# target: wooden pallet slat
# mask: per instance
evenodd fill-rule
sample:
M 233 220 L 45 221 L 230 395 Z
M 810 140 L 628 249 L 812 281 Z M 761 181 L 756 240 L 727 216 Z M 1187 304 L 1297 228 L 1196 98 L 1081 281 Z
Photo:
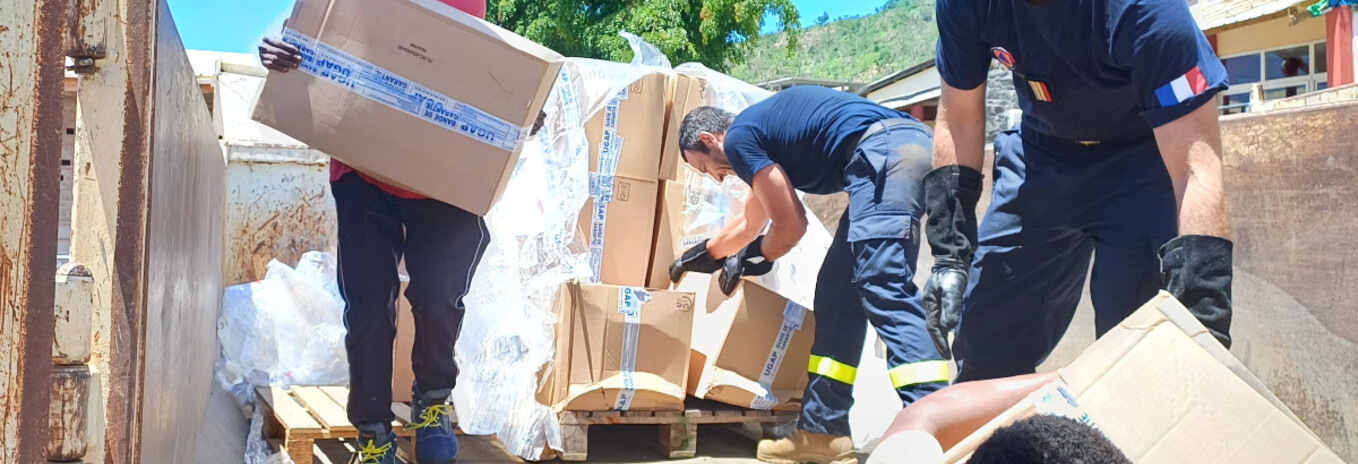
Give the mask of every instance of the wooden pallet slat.
M 296 402 L 284 389 L 272 387 L 258 387 L 256 391 L 257 397 L 270 409 L 286 431 L 298 435 L 321 434 L 323 430 L 321 425 L 308 413 L 304 407 Z
M 662 455 L 670 459 L 691 458 L 696 456 L 697 426 L 705 424 L 768 424 L 795 419 L 798 411 L 777 411 L 751 410 L 709 401 L 690 399 L 682 411 L 560 411 L 558 418 L 562 433 L 562 450 L 558 450 L 558 457 L 564 461 L 586 461 L 588 457 L 588 430 L 591 425 L 657 425 L 659 433 L 654 448 Z
M 327 434 L 356 432 L 356 428 L 348 421 L 346 409 L 317 387 L 311 386 L 293 386 L 292 391 L 293 395 L 316 416 L 320 423 L 325 426 Z

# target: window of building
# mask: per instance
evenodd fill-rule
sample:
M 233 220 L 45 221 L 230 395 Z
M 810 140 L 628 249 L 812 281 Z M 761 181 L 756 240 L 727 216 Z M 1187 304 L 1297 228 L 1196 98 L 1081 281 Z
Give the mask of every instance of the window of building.
M 1290 97 L 1326 88 L 1326 44 L 1322 41 L 1259 51 L 1224 57 L 1221 61 L 1229 76 L 1229 88 L 1221 94 L 1220 107 L 1222 114 L 1232 114 L 1246 111 L 1249 103 L 1249 93 L 1254 84 L 1262 84 L 1264 101 Z

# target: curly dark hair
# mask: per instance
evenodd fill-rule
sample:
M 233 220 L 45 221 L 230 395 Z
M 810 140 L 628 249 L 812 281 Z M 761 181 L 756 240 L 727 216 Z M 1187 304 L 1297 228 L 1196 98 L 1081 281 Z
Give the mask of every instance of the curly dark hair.
M 704 132 L 715 134 L 725 133 L 734 119 L 734 114 L 725 110 L 710 106 L 700 106 L 689 112 L 684 118 L 680 128 L 678 141 L 682 156 L 686 162 L 686 155 L 682 155 L 683 151 L 690 150 L 702 153 L 708 153 L 707 147 L 699 141 L 699 133 Z
M 1006 463 L 1017 464 L 1131 464 L 1130 460 L 1098 430 L 1086 424 L 1067 418 L 1049 415 L 1037 415 L 997 430 L 977 448 L 968 462 L 972 464 Z

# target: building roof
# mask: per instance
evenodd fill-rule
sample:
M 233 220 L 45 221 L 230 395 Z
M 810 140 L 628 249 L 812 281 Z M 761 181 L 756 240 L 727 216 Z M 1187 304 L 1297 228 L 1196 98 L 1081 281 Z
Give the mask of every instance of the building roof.
M 859 88 L 855 91 L 858 95 L 863 96 L 913 75 L 917 74 L 929 68 L 934 66 L 935 62 L 934 56 L 927 59 L 907 68 L 867 84 Z
M 1295 6 L 1303 8 L 1314 0 L 1200 0 L 1189 7 L 1199 27 L 1205 32 L 1211 33 L 1217 30 L 1259 20 L 1270 19 L 1288 14 L 1288 10 Z
M 788 77 L 757 84 L 758 87 L 772 91 L 776 91 L 799 85 L 812 85 L 842 90 L 851 91 L 862 85 L 862 82 L 825 80 L 795 77 Z

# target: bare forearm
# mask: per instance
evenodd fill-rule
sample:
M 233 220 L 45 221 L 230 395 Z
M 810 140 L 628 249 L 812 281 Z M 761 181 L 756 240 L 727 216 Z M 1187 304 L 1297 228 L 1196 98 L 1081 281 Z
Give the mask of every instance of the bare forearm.
M 933 435 L 944 449 L 948 449 L 976 430 L 1020 401 L 1029 394 L 1057 377 L 1056 373 L 1050 372 L 997 379 L 961 383 L 953 385 L 913 403 L 898 415 L 886 434 L 890 435 L 906 431 L 922 431 Z
M 945 84 L 935 132 L 933 156 L 935 168 L 959 164 L 980 171 L 984 159 L 984 134 L 985 128 L 984 85 L 972 90 L 961 90 L 950 87 Z
M 1224 195 L 1223 169 L 1220 155 L 1221 144 L 1215 109 L 1212 105 L 1206 105 L 1188 115 L 1156 130 L 1157 142 L 1174 187 L 1178 212 L 1179 235 L 1204 235 L 1229 238 L 1230 231 Z
M 715 258 L 722 258 L 734 254 L 754 239 L 767 222 L 767 220 L 762 221 L 755 225 L 743 213 L 730 222 L 717 234 L 708 240 L 707 247 L 709 254 Z
M 800 240 L 806 231 L 807 223 L 804 217 L 799 222 L 785 223 L 774 222 L 764 240 L 762 246 L 763 255 L 766 259 L 775 260 L 788 253 Z

